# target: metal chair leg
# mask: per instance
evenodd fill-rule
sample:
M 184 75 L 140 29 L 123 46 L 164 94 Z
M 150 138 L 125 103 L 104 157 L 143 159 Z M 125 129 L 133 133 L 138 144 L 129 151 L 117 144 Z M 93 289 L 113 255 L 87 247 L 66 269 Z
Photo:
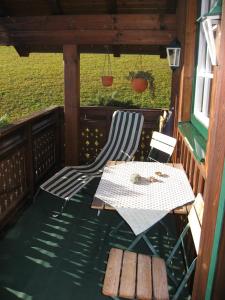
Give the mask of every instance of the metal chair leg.
M 189 224 L 187 224 L 184 229 L 176 243 L 169 256 L 167 260 L 166 261 L 166 265 L 169 266 L 170 266 L 171 261 L 174 256 L 174 255 L 182 242 L 182 241 L 190 227 Z
M 187 282 L 191 275 L 195 267 L 196 262 L 197 258 L 197 256 L 192 262 L 189 268 L 188 269 L 188 270 L 179 286 L 175 294 L 172 299 L 173 300 L 177 300 L 179 298 L 180 294 L 184 287 L 187 283 Z
M 122 220 L 115 228 L 110 231 L 109 236 L 113 236 L 115 232 L 117 232 L 118 231 L 121 226 L 122 228 L 122 226 L 125 222 Z

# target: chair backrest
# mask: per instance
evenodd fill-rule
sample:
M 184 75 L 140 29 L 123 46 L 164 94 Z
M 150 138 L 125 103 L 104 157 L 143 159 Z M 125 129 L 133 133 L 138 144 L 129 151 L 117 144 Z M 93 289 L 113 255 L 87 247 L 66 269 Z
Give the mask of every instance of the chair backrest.
M 142 114 L 134 112 L 119 111 L 115 111 L 112 117 L 112 121 L 109 133 L 107 142 L 92 164 L 87 167 L 92 171 L 98 170 L 104 167 L 108 160 L 128 160 L 134 155 L 137 150 L 139 143 L 143 125 L 144 121 L 144 117 Z
M 198 255 L 199 247 L 201 232 L 202 223 L 204 208 L 204 202 L 201 194 L 198 194 L 195 200 L 189 213 L 188 218 L 189 224 L 193 239 L 196 251 L 196 252 Z
M 152 135 L 152 138 L 150 143 L 150 147 L 152 147 L 161 151 L 165 153 L 166 153 L 171 156 L 175 147 L 176 143 L 176 139 L 167 135 L 154 131 Z

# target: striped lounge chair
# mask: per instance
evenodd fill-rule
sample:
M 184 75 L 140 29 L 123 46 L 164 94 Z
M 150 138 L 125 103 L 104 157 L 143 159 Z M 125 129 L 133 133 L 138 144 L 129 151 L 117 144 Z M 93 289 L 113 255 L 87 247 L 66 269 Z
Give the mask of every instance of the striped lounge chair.
M 94 162 L 88 165 L 76 166 L 66 166 L 52 177 L 40 186 L 40 188 L 54 195 L 64 199 L 67 201 L 74 195 L 80 191 L 84 186 L 94 178 L 101 176 L 104 167 L 109 160 L 130 160 L 137 150 L 141 134 L 144 118 L 142 114 L 133 112 L 115 111 L 112 118 L 112 121 L 107 143 L 96 158 Z

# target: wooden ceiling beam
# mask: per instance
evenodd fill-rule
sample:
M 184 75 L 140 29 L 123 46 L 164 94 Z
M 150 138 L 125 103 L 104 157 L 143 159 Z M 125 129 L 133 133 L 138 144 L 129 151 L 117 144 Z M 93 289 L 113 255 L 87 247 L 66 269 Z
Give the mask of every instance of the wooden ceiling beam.
M 37 45 L 41 44 L 48 45 L 54 45 L 75 44 L 90 45 L 88 44 L 99 45 L 125 45 L 123 44 L 132 45 L 169 45 L 176 36 L 176 31 L 166 30 L 82 30 L 60 31 L 34 31 L 9 31 L 7 36 L 3 33 L 0 32 L 0 45 L 16 45 L 20 44 L 29 45 Z
M 1 18 L 0 19 L 0 45 L 5 45 L 9 40 L 11 45 L 40 45 L 38 44 L 48 45 L 81 44 L 86 45 L 91 44 L 120 45 L 167 45 L 176 37 L 175 16 L 168 15 L 162 16 L 155 14 L 153 15 L 101 15 L 89 16 L 85 15 L 81 16 L 59 16 L 37 17 Z M 8 39 L 6 42 L 4 33 L 1 28 L 5 28 L 8 33 Z M 165 24 L 162 29 L 161 23 Z
M 108 49 L 109 53 L 114 55 L 131 54 L 155 55 L 160 55 L 161 51 L 161 50 L 160 46 L 138 45 L 117 45 L 113 46 L 113 45 L 108 47 Z M 40 45 L 31 45 L 28 47 L 21 45 L 21 48 L 28 49 L 26 50 L 30 53 L 62 53 L 63 51 L 63 47 L 59 45 L 52 46 Z M 95 53 L 102 54 L 106 53 L 105 45 L 79 45 L 79 53 Z
M 26 47 L 16 46 L 14 47 L 20 57 L 29 57 L 30 52 L 29 51 Z

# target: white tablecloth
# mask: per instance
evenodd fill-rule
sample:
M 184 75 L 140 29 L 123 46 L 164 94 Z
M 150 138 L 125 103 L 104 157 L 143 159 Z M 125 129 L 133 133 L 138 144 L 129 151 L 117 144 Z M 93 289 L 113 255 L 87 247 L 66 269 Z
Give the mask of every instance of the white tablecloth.
M 102 177 L 95 195 L 95 197 L 113 206 L 129 225 L 135 234 L 137 235 L 144 231 L 153 225 L 166 215 L 167 213 L 176 208 L 194 200 L 194 195 L 186 175 L 184 171 L 161 163 L 139 162 L 129 162 L 111 166 L 105 168 Z M 142 178 L 139 184 L 132 183 L 130 179 L 132 174 L 139 174 Z M 150 183 L 147 180 L 151 175 L 162 182 L 156 182 Z M 160 172 L 167 175 L 169 177 L 161 177 L 155 174 L 155 172 Z

